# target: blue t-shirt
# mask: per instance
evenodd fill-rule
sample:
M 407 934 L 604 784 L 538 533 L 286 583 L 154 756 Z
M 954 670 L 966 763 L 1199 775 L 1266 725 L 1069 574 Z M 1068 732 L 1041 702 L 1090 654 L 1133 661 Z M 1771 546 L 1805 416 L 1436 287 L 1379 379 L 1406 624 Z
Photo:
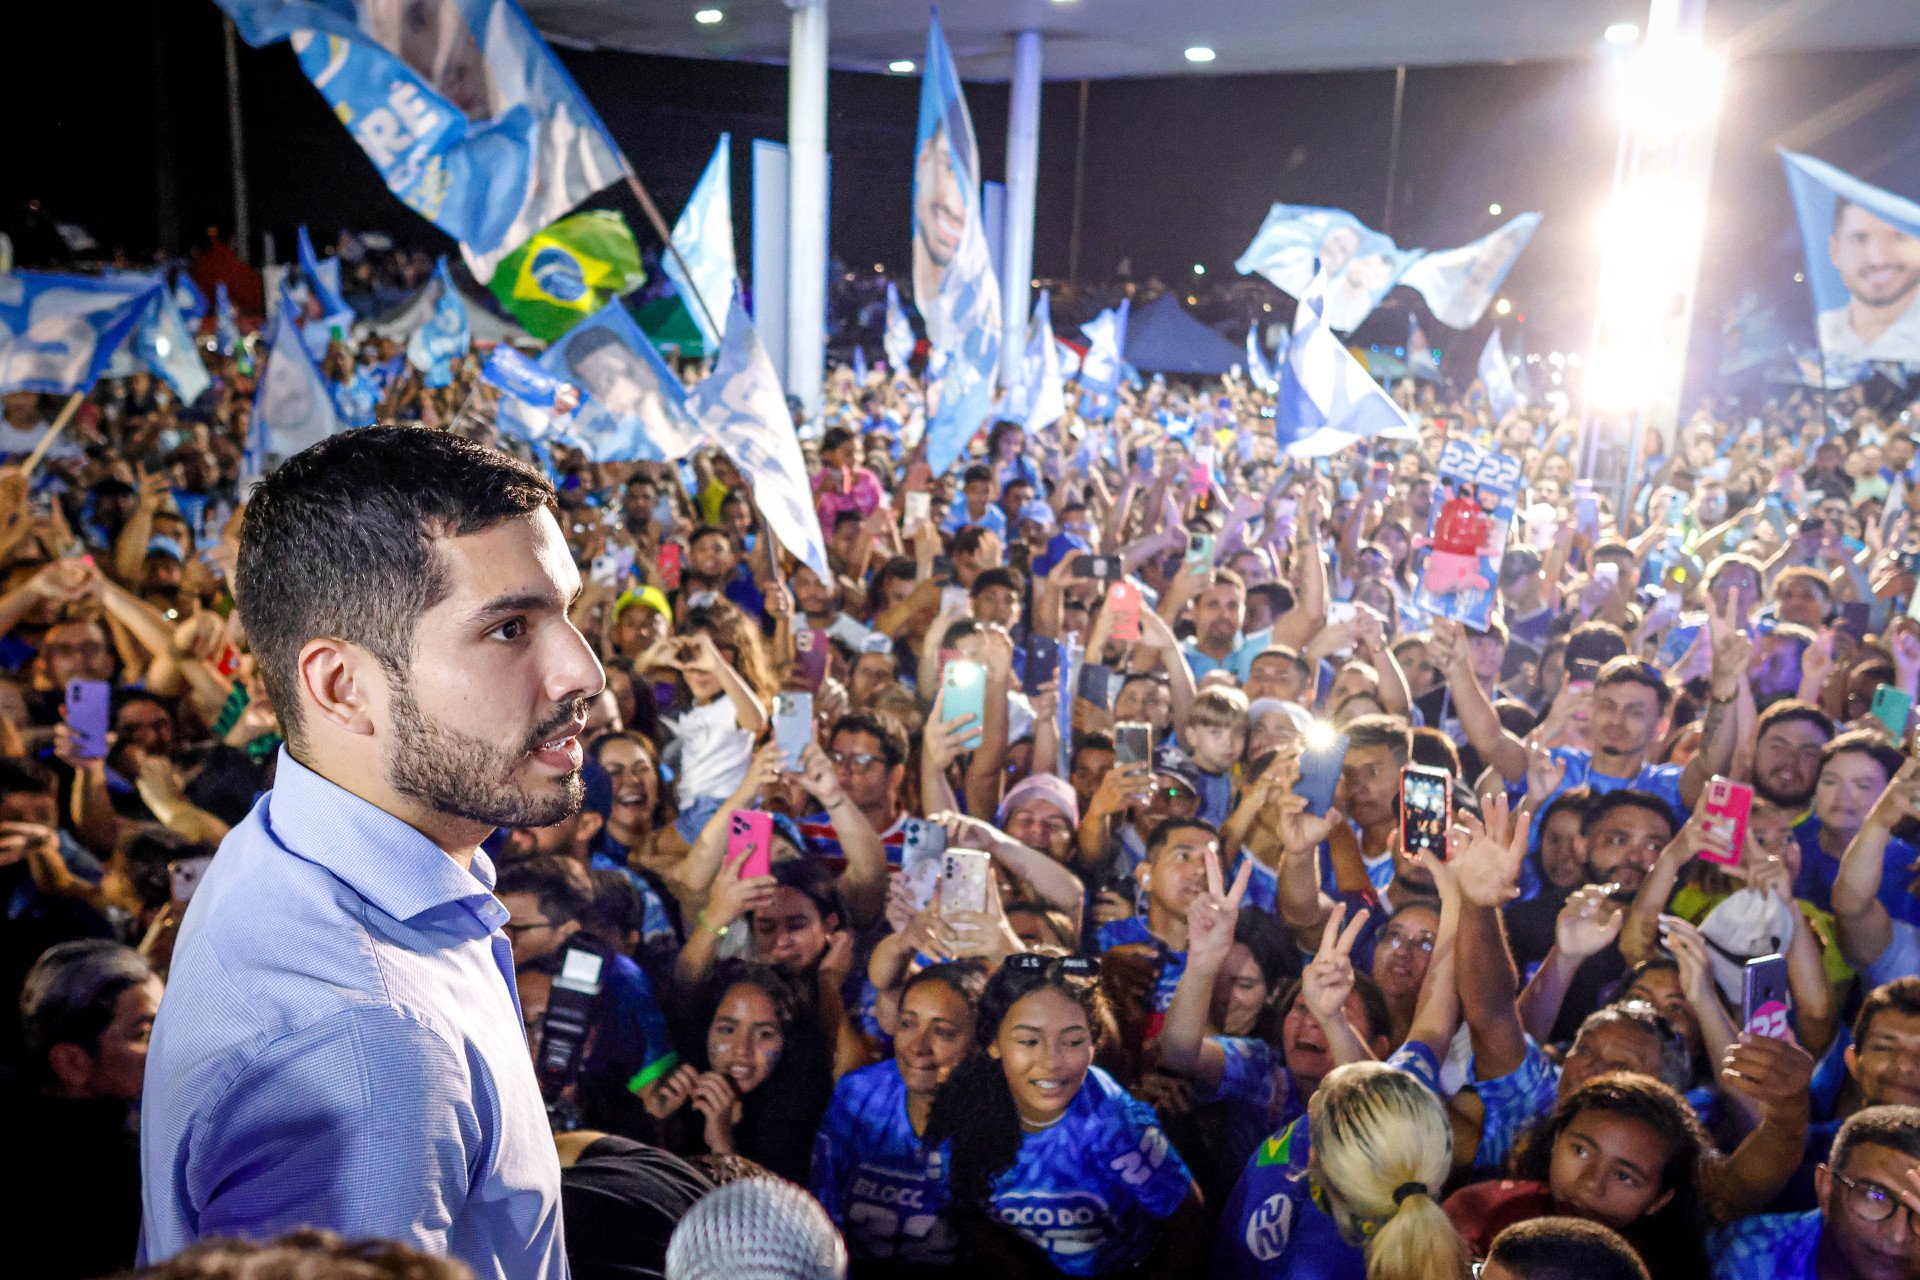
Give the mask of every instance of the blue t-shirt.
M 1486 1170 L 1501 1170 L 1522 1134 L 1540 1118 L 1551 1114 L 1556 1106 L 1561 1069 L 1529 1035 L 1524 1060 L 1511 1072 L 1487 1081 L 1471 1076 L 1469 1083 L 1478 1094 L 1484 1107 L 1480 1139 L 1473 1157 L 1472 1168 Z
M 1102 1069 L 1094 1067 L 1061 1119 L 1040 1133 L 1024 1135 L 1015 1163 L 992 1182 L 988 1215 L 1043 1250 L 1054 1267 L 1069 1276 L 1097 1276 L 1125 1270 L 1142 1262 L 1157 1242 L 1163 1222 L 1181 1206 L 1192 1186 L 1191 1173 L 1164 1133 L 1152 1109 L 1129 1094 Z
M 1839 860 L 1824 850 L 1820 844 L 1821 821 L 1810 813 L 1792 829 L 1801 851 L 1801 866 L 1794 885 L 1794 896 L 1824 911 L 1832 911 L 1832 892 L 1839 870 Z M 1910 869 L 1920 854 L 1920 848 L 1898 838 L 1889 838 L 1883 856 L 1883 867 L 1878 898 L 1895 920 L 1920 925 L 1920 903 L 1908 889 L 1916 874 Z
M 1823 1225 L 1821 1213 L 1815 1212 L 1758 1216 L 1739 1220 L 1711 1234 L 1708 1244 L 1713 1280 L 1816 1280 L 1818 1273 L 1818 1246 Z
M 1312 1202 L 1309 1177 L 1310 1133 L 1308 1119 L 1301 1115 L 1285 1129 L 1272 1135 L 1256 1150 L 1223 1208 L 1210 1274 L 1228 1280 L 1364 1280 L 1367 1265 L 1362 1249 L 1344 1241 L 1334 1220 Z M 1412 1041 L 1388 1058 L 1386 1064 L 1411 1073 L 1439 1097 L 1439 1062 L 1428 1045 Z
M 820 1126 L 813 1152 L 810 1189 L 845 1235 L 855 1260 L 885 1260 L 933 1266 L 950 1266 L 955 1262 L 956 1238 L 945 1213 L 949 1200 L 944 1150 L 924 1148 L 908 1117 L 906 1087 L 895 1062 L 886 1060 L 854 1071 L 840 1079 Z
M 1235 1120 L 1243 1114 L 1258 1120 L 1257 1132 L 1273 1134 L 1305 1112 L 1305 1105 L 1279 1047 L 1259 1038 L 1218 1035 L 1210 1038 L 1226 1055 L 1220 1086 L 1204 1102 L 1224 1101 L 1235 1113 Z
M 1233 647 L 1224 660 L 1217 660 L 1200 649 L 1195 639 L 1190 638 L 1182 642 L 1182 649 L 1195 682 L 1216 670 L 1227 670 L 1243 687 L 1249 679 L 1252 661 L 1271 645 L 1271 628 L 1253 633 L 1236 635 Z
M 1097 949 L 1102 952 L 1124 945 L 1142 945 L 1152 948 L 1159 958 L 1159 973 L 1153 996 L 1152 1013 L 1165 1014 L 1187 963 L 1187 952 L 1175 951 L 1151 933 L 1144 918 L 1140 916 L 1129 916 L 1101 926 L 1096 935 Z
M 1559 787 L 1549 795 L 1540 799 L 1530 835 L 1530 846 L 1537 847 L 1540 839 L 1540 829 L 1545 811 L 1552 798 L 1567 790 L 1584 786 L 1596 794 L 1605 794 L 1618 790 L 1630 788 L 1651 793 L 1665 802 L 1671 811 L 1676 830 L 1689 818 L 1690 810 L 1681 797 L 1680 784 L 1683 767 L 1675 764 L 1646 764 L 1630 779 L 1594 772 L 1592 752 L 1582 749 L 1561 747 L 1552 749 L 1552 757 L 1566 766 L 1565 775 Z

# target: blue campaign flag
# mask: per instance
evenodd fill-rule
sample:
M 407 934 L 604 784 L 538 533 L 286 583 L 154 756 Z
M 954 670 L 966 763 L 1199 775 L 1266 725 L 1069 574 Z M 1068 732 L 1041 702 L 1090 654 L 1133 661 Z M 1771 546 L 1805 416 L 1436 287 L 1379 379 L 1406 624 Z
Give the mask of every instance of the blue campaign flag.
M 1258 323 L 1250 320 L 1246 340 L 1247 371 L 1250 381 L 1259 389 L 1271 392 L 1277 389 L 1277 381 L 1262 352 L 1257 333 Z
M 1438 383 L 1442 381 L 1438 360 L 1420 325 L 1417 316 L 1410 313 L 1407 362 L 1408 372 L 1416 379 Z
M 165 289 L 150 276 L 103 278 L 24 271 L 0 274 L 0 394 L 19 391 L 66 395 L 88 392 L 136 326 L 146 315 L 153 295 Z
M 1816 309 L 1819 344 L 1829 372 L 1872 362 L 1920 365 L 1920 243 L 1920 203 L 1866 183 L 1816 158 L 1781 150 L 1781 154 L 1801 230 L 1808 281 Z
M 709 162 L 672 231 L 671 242 L 678 255 L 662 254 L 662 269 L 678 290 L 710 353 L 716 349 L 722 338 L 715 328 L 721 321 L 738 282 L 731 204 L 730 134 L 723 133 Z
M 1296 298 L 1302 297 L 1316 277 L 1316 263 L 1325 266 L 1323 322 L 1336 331 L 1351 332 L 1377 307 L 1408 264 L 1419 257 L 1419 251 L 1400 250 L 1389 237 L 1373 230 L 1345 210 L 1275 203 L 1252 242 L 1234 264 L 1241 274 L 1259 273 Z
M 1128 369 L 1123 356 L 1130 308 L 1130 298 L 1124 298 L 1118 308 L 1103 311 L 1081 327 L 1081 332 L 1089 341 L 1089 348 L 1080 363 L 1081 415 L 1098 420 L 1111 420 L 1117 406 L 1117 390 Z
M 204 293 L 184 268 L 175 267 L 171 273 L 174 302 L 189 327 L 195 329 L 208 312 L 208 303 Z
M 503 431 L 533 443 L 542 440 L 552 432 L 554 414 L 572 403 L 573 389 L 536 362 L 509 346 L 502 344 L 491 349 L 479 370 L 481 380 L 503 392 L 496 410 L 496 425 Z
M 911 324 L 901 303 L 896 285 L 889 280 L 886 295 L 886 318 L 883 339 L 883 347 L 890 371 L 896 375 L 906 372 L 915 344 L 915 339 Z
M 232 356 L 240 346 L 241 336 L 237 320 L 225 283 L 220 281 L 216 286 L 215 313 L 216 324 L 215 339 L 217 350 L 224 356 Z
M 1497 425 L 1520 408 L 1520 398 L 1497 326 L 1490 335 L 1478 361 L 1478 374 Z
M 868 380 L 870 373 L 862 345 L 855 345 L 852 362 L 852 372 L 856 388 L 864 386 Z
M 476 278 L 489 281 L 502 258 L 590 195 L 629 174 L 625 160 L 599 118 L 514 0 L 438 0 L 424 5 L 386 0 L 216 0 L 253 47 L 289 39 L 304 71 L 398 198 L 457 240 Z
M 1458 330 L 1478 324 L 1513 265 L 1530 240 L 1541 220 L 1541 214 L 1527 211 L 1482 238 L 1459 248 L 1422 253 L 1404 269 L 1397 282 L 1420 292 L 1436 319 Z
M 300 224 L 297 229 L 297 258 L 300 271 L 305 278 L 323 315 L 329 317 L 345 314 L 350 324 L 352 312 L 342 293 L 340 261 L 335 257 L 319 258 L 305 224 Z
M 1418 431 L 1401 409 L 1350 353 L 1322 318 L 1323 299 L 1316 279 L 1302 297 L 1286 359 L 1280 364 L 1275 419 L 1276 437 L 1282 451 L 1297 457 L 1321 457 L 1336 453 L 1361 440 L 1379 436 L 1418 440 Z
M 724 339 L 711 373 L 692 390 L 688 407 L 704 436 L 719 446 L 746 477 L 768 529 L 781 544 L 825 582 L 833 581 L 806 466 L 778 376 L 736 292 L 729 309 Z
M 538 362 L 548 373 L 578 388 L 583 399 L 569 421 L 557 428 L 578 443 L 592 461 L 667 461 L 690 456 L 702 441 L 699 429 L 689 416 L 683 385 L 617 297 L 552 344 Z
M 471 324 L 466 305 L 452 279 L 446 258 L 442 256 L 437 263 L 434 280 L 439 291 L 426 322 L 409 337 L 406 354 L 411 365 L 424 373 L 424 385 L 430 388 L 444 387 L 451 383 L 453 362 L 471 351 Z
M 181 313 L 172 291 L 162 288 L 157 290 L 129 340 L 133 352 L 148 369 L 165 380 L 184 405 L 193 405 L 212 385 L 196 343 Z
M 1059 348 L 1051 323 L 1049 290 L 1042 289 L 1036 300 L 1021 361 L 1019 382 L 1010 392 L 1004 416 L 1023 425 L 1030 435 L 1046 428 L 1064 416 L 1066 407 Z
M 268 334 L 269 352 L 258 386 L 252 414 L 252 426 L 255 433 L 255 465 L 263 469 L 266 456 L 286 458 L 341 431 L 345 426 L 326 381 L 301 336 L 295 300 L 283 289 L 272 317 Z
M 914 291 L 933 351 L 928 380 L 937 386 L 925 433 L 928 462 L 936 476 L 946 473 L 990 414 L 1001 343 L 1000 292 L 986 238 L 981 201 L 979 155 L 974 130 L 955 65 L 936 16 L 930 20 L 917 127 L 913 192 Z
M 330 382 L 329 387 L 337 410 L 345 427 L 361 427 L 373 425 L 376 421 L 378 408 L 382 395 L 381 389 L 366 370 L 356 367 L 346 382 Z

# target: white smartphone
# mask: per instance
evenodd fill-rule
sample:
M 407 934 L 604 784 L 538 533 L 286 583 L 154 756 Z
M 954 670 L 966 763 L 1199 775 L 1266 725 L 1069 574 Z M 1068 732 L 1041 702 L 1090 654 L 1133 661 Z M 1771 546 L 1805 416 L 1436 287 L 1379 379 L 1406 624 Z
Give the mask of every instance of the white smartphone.
M 944 856 L 940 892 L 941 912 L 984 912 L 988 905 L 987 877 L 990 872 L 990 858 L 986 852 L 966 849 L 949 849 Z

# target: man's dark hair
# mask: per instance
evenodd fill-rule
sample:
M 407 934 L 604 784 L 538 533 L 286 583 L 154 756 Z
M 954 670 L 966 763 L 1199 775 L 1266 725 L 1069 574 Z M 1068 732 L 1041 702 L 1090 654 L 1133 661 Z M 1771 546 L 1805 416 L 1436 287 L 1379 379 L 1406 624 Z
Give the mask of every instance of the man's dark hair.
M 731 536 L 723 529 L 710 525 L 702 525 L 690 534 L 687 541 L 689 551 L 704 538 L 711 537 L 717 537 L 723 539 L 730 547 L 732 543 Z
M 506 863 L 500 870 L 495 892 L 500 897 L 520 892 L 534 896 L 548 921 L 557 926 L 572 921 L 584 923 L 593 905 L 595 888 L 586 868 L 575 859 L 547 853 Z
M 1404 717 L 1390 714 L 1375 714 L 1356 717 L 1345 726 L 1344 731 L 1349 739 L 1349 748 L 1387 747 L 1398 764 L 1404 764 L 1409 760 L 1413 747 L 1411 726 Z
M 555 490 L 538 471 L 502 452 L 487 449 L 444 431 L 404 427 L 369 427 L 336 435 L 288 459 L 259 485 L 245 510 L 235 587 L 247 636 L 286 737 L 297 746 L 303 743 L 297 662 L 302 646 L 318 636 L 332 636 L 367 649 L 391 675 L 409 667 L 419 617 L 444 599 L 451 587 L 446 567 L 434 550 L 435 539 L 471 535 L 554 504 Z
M 1185 830 L 1201 830 L 1217 839 L 1220 831 L 1215 825 L 1198 818 L 1169 817 L 1161 820 L 1149 832 L 1146 843 L 1146 859 L 1150 861 L 1158 850 L 1166 844 L 1175 834 Z
M 24 1043 L 36 1072 L 48 1073 L 47 1055 L 56 1044 L 77 1044 L 93 1055 L 101 1035 L 113 1021 L 118 999 L 128 989 L 139 986 L 154 974 L 146 959 L 134 949 L 108 939 L 85 939 L 59 943 L 42 953 L 27 974 L 21 990 L 19 1006 Z
M 826 740 L 829 747 L 842 733 L 855 733 L 872 736 L 879 744 L 888 770 L 905 764 L 909 753 L 909 747 L 902 732 L 889 721 L 865 712 L 845 714 L 834 722 Z
M 834 427 L 826 430 L 821 437 L 820 451 L 823 455 L 834 451 L 855 439 L 854 432 L 844 427 Z
M 1600 1224 L 1570 1217 L 1548 1216 L 1517 1223 L 1500 1232 L 1491 1243 L 1486 1260 L 1521 1280 L 1648 1280 L 1648 1270 L 1634 1249 L 1616 1232 Z
M 1017 570 L 1002 566 L 988 569 L 981 572 L 969 589 L 969 598 L 978 597 L 984 590 L 995 587 L 1004 587 L 1018 595 L 1022 593 L 1024 585 L 1022 578 Z
M 950 545 L 950 555 L 956 558 L 979 553 L 982 544 L 992 532 L 983 525 L 969 524 L 959 530 L 954 536 Z
M 992 484 L 995 480 L 995 475 L 992 467 L 983 463 L 977 463 L 969 466 L 964 471 L 962 481 L 962 487 L 968 484 L 982 481 Z
M 1756 738 L 1764 734 L 1772 727 L 1778 724 L 1800 721 L 1814 725 L 1830 742 L 1836 731 L 1833 720 L 1814 704 L 1794 698 L 1788 698 L 1773 703 L 1760 713 L 1756 723 Z
M 1920 1161 L 1920 1107 L 1905 1105 L 1880 1105 L 1865 1108 L 1857 1112 L 1843 1123 L 1835 1137 L 1828 1164 L 1833 1171 L 1845 1173 L 1854 1147 L 1867 1144 L 1883 1147 Z
M 1624 655 L 1609 660 L 1600 667 L 1594 681 L 1596 689 L 1623 684 L 1635 684 L 1649 689 L 1655 694 L 1657 709 L 1663 716 L 1673 701 L 1674 691 L 1658 668 L 1634 656 Z
M 1878 1016 L 1888 1011 L 1920 1018 L 1920 976 L 1907 975 L 1893 980 L 1875 988 L 1866 995 L 1855 1018 L 1852 1029 L 1852 1041 L 1856 1053 L 1860 1052 L 1871 1030 L 1872 1021 Z
M 52 794 L 56 787 L 56 777 L 46 766 L 34 760 L 22 758 L 0 758 L 0 797 L 22 794 Z
M 1290 610 L 1294 603 L 1294 597 L 1290 589 L 1284 584 L 1276 582 L 1265 582 L 1249 587 L 1247 591 L 1247 600 L 1264 599 L 1272 616 L 1277 619 Z
M 1654 793 L 1634 788 L 1622 788 L 1593 796 L 1585 803 L 1581 826 L 1582 837 L 1588 835 L 1600 821 L 1616 810 L 1630 808 L 1639 809 L 1659 815 L 1668 823 L 1670 832 L 1679 830 L 1673 812 L 1667 802 Z

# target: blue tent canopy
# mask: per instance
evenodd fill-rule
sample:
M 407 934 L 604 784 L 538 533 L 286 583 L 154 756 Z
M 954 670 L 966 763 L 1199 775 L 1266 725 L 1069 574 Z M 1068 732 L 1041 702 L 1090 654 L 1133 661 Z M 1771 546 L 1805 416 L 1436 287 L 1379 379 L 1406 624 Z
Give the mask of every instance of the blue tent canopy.
M 1128 327 L 1124 356 L 1127 361 L 1145 373 L 1220 375 L 1245 360 L 1243 347 L 1227 339 L 1190 314 L 1172 294 L 1164 294 L 1153 302 L 1133 308 Z

